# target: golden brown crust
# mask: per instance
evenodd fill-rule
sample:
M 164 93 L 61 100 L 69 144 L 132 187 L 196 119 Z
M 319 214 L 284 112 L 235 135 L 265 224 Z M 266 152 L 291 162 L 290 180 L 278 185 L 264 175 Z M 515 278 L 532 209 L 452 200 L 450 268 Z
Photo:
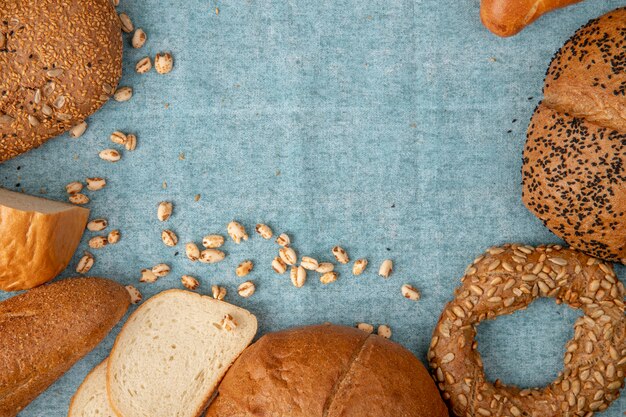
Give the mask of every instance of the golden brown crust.
M 98 278 L 72 278 L 39 287 L 0 303 L 0 415 L 4 417 L 14 416 L 64 373 L 77 361 L 94 348 L 123 316 L 130 303 L 128 294 L 124 287 L 110 280 Z
M 122 54 L 122 44 L 120 22 L 110 0 L 5 0 L 0 3 L 0 117 L 0 162 L 11 158 L 38 146 L 48 139 L 58 135 L 79 123 L 102 106 L 112 94 L 121 76 Z
M 206 417 L 227 417 L 278 416 L 302 417 L 397 416 L 447 417 L 447 411 L 437 392 L 433 382 L 422 365 L 410 352 L 398 345 L 374 335 L 369 335 L 356 329 L 326 324 L 291 329 L 266 335 L 244 352 L 227 373 L 218 390 L 218 395 L 207 411 Z
M 557 245 L 534 247 L 513 244 L 489 250 L 468 267 L 461 286 L 455 291 L 455 299 L 447 305 L 435 329 L 428 356 L 431 367 L 444 397 L 449 403 L 454 414 L 458 416 L 523 416 L 564 417 L 604 410 L 619 396 L 626 370 L 626 321 L 624 315 L 624 286 L 616 277 L 611 266 L 574 250 L 564 249 Z M 475 341 L 476 326 L 481 320 L 493 318 L 525 308 L 535 299 L 541 296 L 548 296 L 583 311 L 584 315 L 575 322 L 575 337 L 567 343 L 563 370 L 552 384 L 544 388 L 521 390 L 515 387 L 487 382 Z
M 624 191 L 626 187 L 625 159 L 626 127 L 626 8 L 621 8 L 591 21 L 580 29 L 557 53 L 547 73 L 544 92 L 545 99 L 537 108 L 528 129 L 522 169 L 523 192 L 522 197 L 524 204 L 556 234 L 573 247 L 599 258 L 622 262 L 626 261 L 626 199 Z
M 493 33 L 499 36 L 504 37 L 515 35 L 528 25 L 544 14 L 556 9 L 563 7 L 582 1 L 583 0 L 482 0 L 480 11 L 481 20 L 485 26 Z
M 48 213 L 13 208 L 7 205 L 0 204 L 0 266 L 0 290 L 7 291 L 13 291 L 29 289 L 49 281 L 58 275 L 67 266 L 79 244 L 88 220 L 89 210 L 81 207 L 73 206 L 68 204 L 65 210 Z M 0 197 L 8 192 L 0 189 Z
M 617 9 L 590 21 L 578 30 L 560 49 L 555 55 L 547 72 L 544 84 L 544 105 L 576 117 L 580 117 L 604 127 L 626 133 L 626 7 Z
M 398 344 L 376 335 L 370 335 L 354 360 L 349 371 L 342 380 L 328 410 L 327 417 L 395 416 L 448 417 L 448 410 L 438 394 L 436 387 L 422 363 L 410 352 Z

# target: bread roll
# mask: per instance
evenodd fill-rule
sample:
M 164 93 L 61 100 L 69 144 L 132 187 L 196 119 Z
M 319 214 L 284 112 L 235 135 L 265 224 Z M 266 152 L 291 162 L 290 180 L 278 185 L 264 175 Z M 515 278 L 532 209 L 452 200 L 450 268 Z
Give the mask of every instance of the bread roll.
M 588 23 L 576 32 L 555 56 L 546 77 L 543 103 L 538 106 L 529 125 L 523 159 L 522 175 L 523 185 L 522 200 L 529 210 L 542 220 L 547 227 L 573 247 L 597 258 L 626 263 L 626 77 L 624 51 L 624 34 L 626 30 L 626 8 L 620 8 Z
M 508 37 L 516 34 L 544 14 L 556 9 L 580 2 L 582 0 L 481 0 L 480 14 L 483 24 L 493 33 L 502 37 Z
M 0 162 L 6 160 L 40 145 L 49 138 L 56 136 L 78 124 L 102 106 L 113 93 L 121 76 L 122 62 L 121 24 L 110 0 L 1 0 L 0 5 L 0 23 L 5 24 L 0 33 L 0 91 L 6 94 L 0 94 Z
M 51 280 L 68 265 L 82 237 L 89 215 L 89 210 L 75 205 L 58 202 L 11 191 L 0 188 L 0 290 L 11 291 L 29 289 Z
M 129 306 L 129 296 L 124 287 L 107 279 L 95 278 L 72 278 L 39 287 L 0 303 L 0 417 L 11 417 L 15 415 L 69 369 L 76 362 L 96 346 L 122 317 Z
M 447 417 L 448 412 L 429 374 L 419 360 L 403 347 L 384 338 L 347 327 L 326 324 L 291 329 L 265 335 L 243 353 L 230 369 L 219 386 L 217 396 L 206 413 L 206 417 L 242 417 L 265 416 L 315 417 L 386 417 L 391 416 L 414 417 Z
M 201 414 L 223 376 L 232 363 L 253 339 L 257 329 L 256 317 L 243 309 L 207 296 L 175 289 L 162 292 L 147 301 L 128 319 L 117 338 L 108 360 L 107 375 L 107 390 L 111 406 L 119 417 L 194 417 Z M 228 314 L 228 323 L 223 322 Z

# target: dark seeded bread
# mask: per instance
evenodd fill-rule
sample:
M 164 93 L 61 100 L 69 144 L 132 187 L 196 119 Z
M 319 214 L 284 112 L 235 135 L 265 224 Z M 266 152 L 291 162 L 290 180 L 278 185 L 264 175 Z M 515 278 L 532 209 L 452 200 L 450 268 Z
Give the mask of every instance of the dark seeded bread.
M 625 170 L 626 114 L 626 8 L 620 8 L 590 22 L 577 31 L 555 56 L 546 76 L 543 101 L 537 108 L 528 129 L 522 169 L 523 192 L 522 199 L 529 210 L 542 220 L 547 227 L 573 247 L 593 256 L 611 261 L 626 262 L 626 174 Z
M 244 351 L 226 375 L 218 389 L 217 396 L 207 411 L 206 417 L 242 417 L 265 416 L 316 417 L 384 417 L 388 416 L 409 417 L 443 417 L 448 415 L 447 410 L 437 391 L 434 383 L 421 363 L 409 352 L 401 346 L 375 335 L 369 335 L 353 328 L 331 325 L 319 325 L 299 328 L 268 334 Z
M 120 22 L 110 0 L 2 0 L 0 4 L 0 106 L 0 162 L 39 146 L 45 141 L 70 129 L 102 106 L 112 94 L 121 76 L 122 48 Z
M 558 112 L 540 103 L 532 119 L 528 131 L 528 137 L 523 156 L 523 200 L 527 207 L 542 220 L 547 227 L 574 247 L 599 258 L 617 261 L 626 260 L 626 134 L 577 118 Z
M 565 113 L 584 118 L 599 125 L 626 132 L 626 7 L 617 9 L 589 22 L 575 33 L 556 54 L 547 72 L 544 87 L 544 104 Z
M 97 278 L 72 278 L 39 287 L 0 303 L 0 417 L 13 417 L 99 343 L 122 317 L 129 306 L 129 296 L 124 287 L 110 280 Z

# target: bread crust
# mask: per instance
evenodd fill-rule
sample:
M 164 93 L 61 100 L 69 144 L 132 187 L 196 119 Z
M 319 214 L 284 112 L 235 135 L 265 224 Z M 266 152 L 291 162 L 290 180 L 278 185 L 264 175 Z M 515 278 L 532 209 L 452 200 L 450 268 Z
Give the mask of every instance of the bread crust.
M 106 363 L 109 358 L 106 358 L 93 368 L 85 377 L 85 378 L 75 393 L 72 397 L 68 409 L 68 413 L 67 417 L 71 417 L 75 415 L 75 400 L 81 393 L 85 388 L 85 383 L 95 372 L 99 371 L 100 368 L 104 367 L 106 368 Z
M 626 154 L 624 150 L 626 134 L 626 8 L 620 8 L 591 21 L 580 29 L 556 54 L 547 72 L 544 90 L 545 98 L 538 106 L 529 124 L 523 158 L 522 175 L 523 188 L 522 200 L 529 210 L 543 221 L 547 227 L 573 247 L 598 258 L 626 263 Z
M 481 20 L 485 27 L 498 36 L 505 37 L 511 36 L 516 34 L 544 14 L 556 9 L 564 7 L 581 1 L 583 0 L 481 0 L 480 14 Z
M 97 278 L 71 278 L 36 288 L 0 303 L 0 417 L 14 416 L 97 345 L 123 316 L 130 303 L 129 295 L 123 286 L 107 279 Z
M 67 204 L 65 208 L 51 213 L 47 213 L 31 210 L 22 210 L 5 205 L 0 201 L 0 269 L 0 290 L 7 291 L 13 291 L 29 289 L 42 284 L 51 280 L 66 268 L 79 244 L 88 220 L 89 213 L 88 209 Z M 16 194 L 0 189 L 0 197 L 7 193 Z M 30 197 L 34 200 L 40 200 L 36 197 Z
M 122 48 L 121 27 L 117 14 L 109 0 L 3 0 L 0 4 L 0 90 L 6 94 L 0 94 L 0 117 L 7 116 L 4 121 L 0 118 L 0 162 L 37 147 L 50 138 L 61 134 L 82 121 L 101 107 L 112 94 L 120 79 L 122 66 Z
M 431 368 L 439 383 L 439 387 L 455 415 L 565 417 L 603 411 L 617 398 L 623 385 L 626 368 L 626 319 L 624 315 L 624 286 L 617 278 L 610 265 L 579 252 L 553 245 L 535 247 L 513 244 L 491 248 L 468 267 L 453 300 L 446 305 L 435 329 L 428 356 Z M 554 297 L 556 301 L 582 310 L 585 315 L 575 322 L 574 338 L 567 343 L 563 371 L 553 383 L 543 388 L 522 390 L 514 386 L 507 386 L 499 382 L 493 383 L 487 380 L 475 340 L 476 328 L 480 321 L 512 313 L 525 308 L 538 297 Z
M 577 31 L 555 54 L 547 71 L 544 83 L 544 104 L 563 113 L 582 118 L 588 121 L 610 129 L 626 132 L 626 6 L 612 11 L 598 18 L 591 20 Z
M 412 354 L 399 345 L 375 335 L 370 335 L 354 328 L 325 324 L 290 329 L 265 335 L 247 349 L 233 365 L 218 388 L 218 394 L 207 410 L 206 417 L 250 417 L 254 416 L 327 417 L 388 416 L 443 417 L 448 415 L 447 410 L 425 368 Z

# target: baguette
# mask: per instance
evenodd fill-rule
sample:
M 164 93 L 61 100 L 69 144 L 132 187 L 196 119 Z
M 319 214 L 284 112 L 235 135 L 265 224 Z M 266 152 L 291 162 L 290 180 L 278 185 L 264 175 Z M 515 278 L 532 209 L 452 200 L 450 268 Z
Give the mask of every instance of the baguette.
M 129 306 L 129 296 L 124 287 L 110 280 L 98 278 L 76 278 L 64 280 L 37 288 L 0 303 L 0 417 L 13 417 L 99 343 L 122 317 Z

